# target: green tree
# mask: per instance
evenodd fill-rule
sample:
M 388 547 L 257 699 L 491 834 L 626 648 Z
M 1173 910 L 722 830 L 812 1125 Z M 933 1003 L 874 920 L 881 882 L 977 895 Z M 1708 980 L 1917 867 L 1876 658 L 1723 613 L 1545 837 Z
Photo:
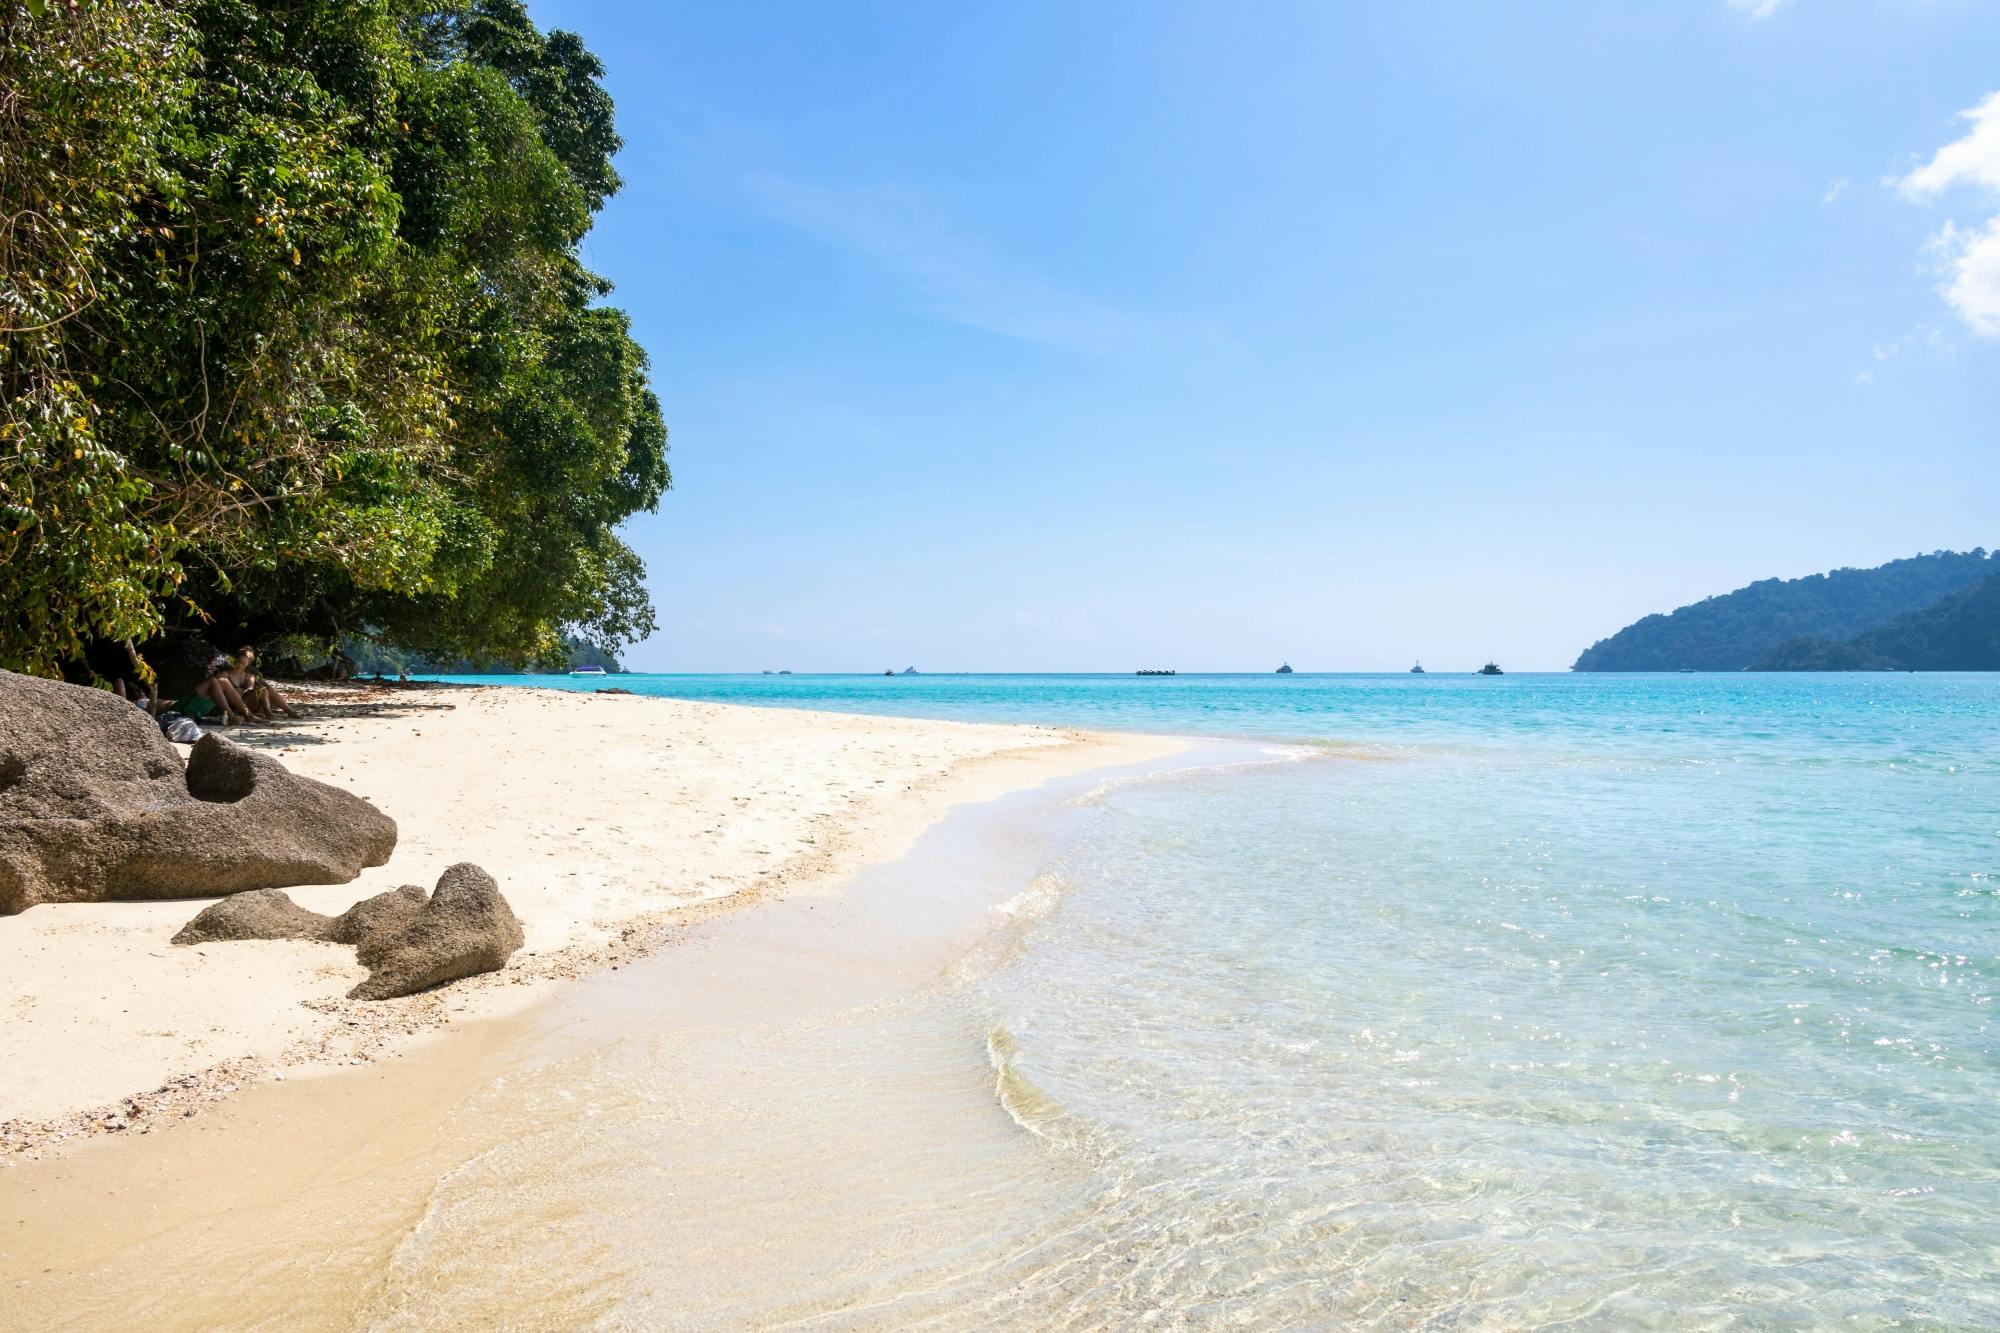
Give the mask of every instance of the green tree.
M 115 324 L 134 301 L 111 257 L 147 246 L 144 201 L 162 193 L 171 174 L 161 158 L 170 127 L 184 121 L 191 49 L 184 26 L 157 5 L 55 6 L 0 3 L 0 573 L 5 615 L 0 621 L 0 664 L 49 673 L 96 637 L 128 638 L 152 632 L 181 577 L 157 513 L 154 483 L 102 429 L 103 375 L 75 351 L 89 320 Z
M 19 550 L 39 584 L 7 574 L 9 601 L 60 588 L 49 622 L 0 628 L 0 661 L 46 670 L 93 638 L 139 638 L 166 625 L 218 621 L 234 637 L 333 636 L 364 625 L 377 639 L 432 654 L 522 663 L 561 657 L 565 633 L 609 647 L 652 630 L 641 566 L 614 531 L 630 514 L 653 508 L 668 482 L 661 412 L 624 314 L 598 305 L 610 288 L 580 265 L 578 245 L 617 180 L 610 161 L 618 146 L 600 66 L 571 34 L 540 34 L 516 0 L 139 0 L 5 1 L 10 56 L 43 78 L 21 84 L 19 142 L 57 163 L 58 145 L 95 135 L 118 148 L 84 176 L 111 221 L 91 220 L 87 271 L 105 299 L 79 305 L 40 345 L 45 380 L 74 387 L 75 427 L 103 448 L 117 488 L 91 483 L 103 514 L 64 548 L 53 542 L 37 487 L 49 486 L 49 448 L 0 475 Z M 18 267 L 41 289 L 52 261 L 24 254 Z M 155 91 L 129 112 L 116 90 L 133 81 Z M 24 197 L 57 191 L 23 171 Z

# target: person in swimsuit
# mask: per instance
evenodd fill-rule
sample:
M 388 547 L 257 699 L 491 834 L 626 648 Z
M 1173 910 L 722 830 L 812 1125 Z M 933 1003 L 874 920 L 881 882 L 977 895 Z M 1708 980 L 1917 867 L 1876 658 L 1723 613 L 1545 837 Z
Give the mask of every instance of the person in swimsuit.
M 230 682 L 260 720 L 271 720 L 272 710 L 280 711 L 290 719 L 302 716 L 270 682 L 254 673 L 255 653 L 253 647 L 243 646 L 227 659 L 223 675 Z
M 217 657 L 209 663 L 209 674 L 194 690 L 174 704 L 177 710 L 200 722 L 220 710 L 222 724 L 227 725 L 237 721 L 247 722 L 252 720 L 251 709 L 225 670 L 228 664 L 225 658 Z

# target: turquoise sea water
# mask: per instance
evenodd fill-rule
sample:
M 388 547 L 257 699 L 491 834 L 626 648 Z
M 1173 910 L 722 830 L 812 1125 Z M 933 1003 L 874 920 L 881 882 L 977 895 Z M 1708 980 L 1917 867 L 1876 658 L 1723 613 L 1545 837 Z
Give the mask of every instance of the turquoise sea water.
M 730 703 L 978 721 L 1036 723 L 1229 737 L 1472 745 L 1556 744 L 1592 748 L 1654 743 L 1665 749 L 1740 745 L 1745 751 L 1909 745 L 1919 757 L 1933 744 L 1984 754 L 2000 733 L 2000 677 L 1965 674 L 1717 675 L 1517 674 L 1497 677 L 1435 672 L 1429 674 L 1193 675 L 1148 679 L 1125 675 L 791 675 L 450 676 L 450 681 L 592 691 L 616 686 L 640 694 Z
M 2000 678 L 1972 676 L 1430 676 L 1418 677 L 617 677 L 632 691 L 734 702 L 1252 738 L 1239 762 L 1107 785 L 1067 812 L 1052 837 L 1022 946 L 976 985 L 1000 1096 L 1022 1125 L 1089 1169 L 1073 1220 L 1004 1268 L 933 1278 L 999 1324 L 1092 1325 L 1163 1308 L 1192 1324 L 2000 1327 L 2000 1052 L 1993 1003 L 2000 986 Z

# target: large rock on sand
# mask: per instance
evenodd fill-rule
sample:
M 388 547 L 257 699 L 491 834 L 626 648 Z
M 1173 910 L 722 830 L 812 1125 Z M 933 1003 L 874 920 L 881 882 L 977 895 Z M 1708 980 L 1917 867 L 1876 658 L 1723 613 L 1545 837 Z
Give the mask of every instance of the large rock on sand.
M 147 714 L 108 692 L 0 671 L 0 916 L 43 903 L 207 897 L 286 885 L 343 883 L 387 860 L 397 841 L 394 821 L 355 795 L 291 773 L 275 760 L 211 734 L 195 745 L 186 764 Z
M 409 994 L 470 975 L 499 970 L 524 942 L 522 927 L 492 878 L 474 863 L 458 863 L 445 870 L 432 896 L 408 927 L 399 933 L 377 932 L 360 942 L 356 959 L 370 970 L 370 977 L 349 992 L 350 999 L 379 1000 Z

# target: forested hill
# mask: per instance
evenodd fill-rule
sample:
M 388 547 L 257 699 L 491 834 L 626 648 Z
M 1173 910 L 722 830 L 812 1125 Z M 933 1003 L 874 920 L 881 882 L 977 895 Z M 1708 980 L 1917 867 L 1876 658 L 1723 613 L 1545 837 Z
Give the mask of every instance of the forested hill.
M 2000 671 L 2000 573 L 1927 607 L 1842 643 L 1804 638 L 1780 645 L 1759 662 L 1757 669 L 1780 671 L 1871 670 Z
M 1990 556 L 1983 548 L 1964 553 L 1945 551 L 1898 560 L 1870 569 L 1846 569 L 1789 580 L 1770 579 L 1663 614 L 1651 614 L 1587 649 L 1573 665 L 1579 671 L 1738 670 L 1760 666 L 1774 650 L 1799 639 L 1839 645 L 1933 605 L 2000 572 L 2000 551 Z

